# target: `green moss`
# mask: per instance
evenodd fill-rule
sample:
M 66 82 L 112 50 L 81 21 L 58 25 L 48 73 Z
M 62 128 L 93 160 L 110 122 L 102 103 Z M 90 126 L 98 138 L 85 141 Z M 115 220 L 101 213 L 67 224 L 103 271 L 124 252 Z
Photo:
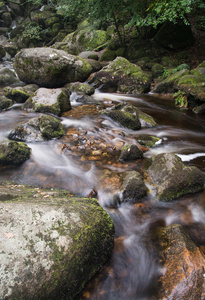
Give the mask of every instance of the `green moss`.
M 160 138 L 154 136 L 150 136 L 142 135 L 143 136 L 139 136 L 137 139 L 140 144 L 148 147 L 154 147 L 157 142 L 160 141 Z
M 9 141 L 7 142 L 2 142 L 0 145 L 0 164 L 3 165 L 18 165 L 23 163 L 28 159 L 29 159 L 31 152 L 31 150 L 25 143 L 21 142 Z
M 58 138 L 62 137 L 65 133 L 65 129 L 64 128 L 59 120 L 53 117 L 44 115 L 46 116 L 40 116 L 40 127 L 41 133 L 44 138 L 45 139 L 49 140 L 53 138 Z
M 100 59 L 100 61 L 112 61 L 116 58 L 116 54 L 115 51 L 113 51 L 108 49 L 104 51 Z

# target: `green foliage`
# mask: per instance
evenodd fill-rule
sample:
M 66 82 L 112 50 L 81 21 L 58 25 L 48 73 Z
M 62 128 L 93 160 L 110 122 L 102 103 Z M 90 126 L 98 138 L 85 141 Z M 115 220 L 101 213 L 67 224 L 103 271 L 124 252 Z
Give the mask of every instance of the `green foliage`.
M 51 3 L 70 25 L 74 28 L 83 20 L 87 18 L 89 19 L 90 24 L 94 24 L 99 29 L 104 29 L 113 24 L 116 32 L 121 44 L 123 44 L 127 35 L 127 31 L 135 26 L 139 30 L 145 26 L 151 26 L 155 28 L 159 25 L 167 21 L 175 23 L 183 21 L 186 24 L 188 24 L 188 16 L 192 10 L 202 9 L 204 6 L 204 0 L 134 0 L 108 0 L 104 1 L 100 0 L 51 0 Z M 38 33 L 33 28 L 29 28 L 28 35 L 34 36 L 38 37 Z M 35 4 L 43 4 L 44 0 L 27 0 Z
M 186 93 L 180 90 L 176 92 L 176 94 L 175 92 L 173 96 L 175 100 L 175 105 L 180 107 L 187 108 L 188 104 Z
M 175 74 L 175 73 L 184 69 L 190 70 L 190 67 L 186 64 L 182 64 L 177 67 L 173 69 L 165 69 L 161 77 L 163 79 L 168 78 L 166 77 L 173 75 L 171 74 Z
M 42 27 L 36 23 L 34 22 L 30 22 L 25 28 L 24 32 L 23 33 L 23 37 L 25 38 L 29 38 L 31 40 L 41 40 Z

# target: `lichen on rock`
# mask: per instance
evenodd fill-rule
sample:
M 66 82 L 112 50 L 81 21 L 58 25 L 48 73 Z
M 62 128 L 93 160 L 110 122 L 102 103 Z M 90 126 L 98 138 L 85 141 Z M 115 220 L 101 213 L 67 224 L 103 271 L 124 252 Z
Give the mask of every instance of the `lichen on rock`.
M 103 265 L 108 259 L 112 253 L 114 237 L 114 228 L 113 223 L 106 211 L 99 205 L 96 199 L 79 198 L 70 195 L 69 191 L 60 191 L 52 189 L 43 189 L 4 182 L 0 184 L 0 202 L 1 234 L 0 238 L 1 246 L 1 270 L 0 297 L 4 299 L 61 299 L 65 297 L 70 300 L 76 296 L 88 281 Z

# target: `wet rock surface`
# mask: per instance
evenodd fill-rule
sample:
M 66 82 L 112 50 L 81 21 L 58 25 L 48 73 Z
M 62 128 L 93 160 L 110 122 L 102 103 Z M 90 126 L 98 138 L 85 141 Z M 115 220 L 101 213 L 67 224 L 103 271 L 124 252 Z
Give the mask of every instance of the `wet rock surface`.
M 204 173 L 197 168 L 193 166 L 185 166 L 177 155 L 170 153 L 163 153 L 154 157 L 151 165 L 148 170 L 148 173 L 151 178 L 151 180 L 154 185 L 156 189 L 156 196 L 162 201 L 169 201 L 173 199 L 179 198 L 181 196 L 191 193 L 195 193 L 203 190 L 205 181 L 205 177 Z
M 157 234 L 159 248 L 164 274 L 160 277 L 159 292 L 158 299 L 204 299 L 205 295 L 204 271 L 205 257 L 198 247 L 194 244 L 181 225 L 174 224 L 164 228 L 159 228 L 156 230 Z
M 28 159 L 29 159 L 31 152 L 31 150 L 25 143 L 21 142 L 11 141 L 7 140 L 9 141 L 2 141 L 0 144 L 0 164 L 3 165 L 19 165 L 23 163 Z
M 51 89 L 43 88 L 39 88 L 34 94 L 34 95 L 27 100 L 24 105 L 24 109 L 30 112 L 34 112 L 49 113 L 53 114 L 57 116 L 58 116 L 62 115 L 60 114 L 71 109 L 70 98 L 70 92 L 65 88 Z
M 9 139 L 18 141 L 31 142 L 41 142 L 45 140 L 48 140 L 62 137 L 65 133 L 65 130 L 63 126 L 59 120 L 54 117 L 47 115 L 42 115 L 42 116 L 34 118 L 27 122 L 19 125 L 13 130 L 8 135 Z

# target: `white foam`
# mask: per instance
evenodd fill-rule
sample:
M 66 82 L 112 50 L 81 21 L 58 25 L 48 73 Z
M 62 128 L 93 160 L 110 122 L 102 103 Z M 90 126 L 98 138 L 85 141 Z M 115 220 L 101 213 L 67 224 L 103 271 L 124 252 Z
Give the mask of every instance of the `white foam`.
M 195 153 L 193 154 L 186 154 L 188 155 L 182 154 L 175 154 L 178 156 L 183 160 L 181 161 L 190 161 L 197 158 L 198 157 L 202 157 L 204 156 L 205 158 L 205 153 Z

